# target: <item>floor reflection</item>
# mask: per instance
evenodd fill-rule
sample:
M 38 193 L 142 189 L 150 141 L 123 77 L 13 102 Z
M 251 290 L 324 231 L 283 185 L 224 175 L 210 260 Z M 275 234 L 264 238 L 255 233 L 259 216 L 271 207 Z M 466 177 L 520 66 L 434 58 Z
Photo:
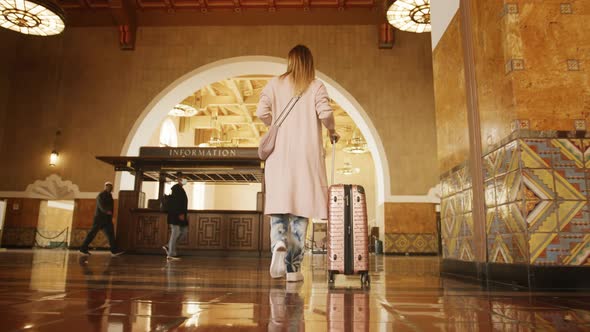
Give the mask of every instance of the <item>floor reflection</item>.
M 333 331 L 369 331 L 370 314 L 369 301 L 369 294 L 362 290 L 358 291 L 344 290 L 330 290 L 328 293 L 328 312 L 327 316 L 328 324 L 328 330 Z
M 590 331 L 590 292 L 550 293 L 516 291 L 509 289 L 484 289 L 477 285 L 439 277 L 439 259 L 432 257 L 372 257 L 371 289 L 361 290 L 358 278 L 338 276 L 334 290 L 326 284 L 325 257 L 321 255 L 308 255 L 304 262 L 305 283 L 286 284 L 284 280 L 273 280 L 268 275 L 269 258 L 239 258 L 189 257 L 177 262 L 167 262 L 159 256 L 141 256 L 127 255 L 112 259 L 108 254 L 97 253 L 87 258 L 62 250 L 9 251 L 0 253 L 0 331 L 227 331 L 465 331 Z
M 269 293 L 270 315 L 270 319 L 268 325 L 268 331 L 305 331 L 304 316 L 304 301 L 299 293 L 303 284 L 301 283 L 288 283 L 287 286 L 271 289 Z

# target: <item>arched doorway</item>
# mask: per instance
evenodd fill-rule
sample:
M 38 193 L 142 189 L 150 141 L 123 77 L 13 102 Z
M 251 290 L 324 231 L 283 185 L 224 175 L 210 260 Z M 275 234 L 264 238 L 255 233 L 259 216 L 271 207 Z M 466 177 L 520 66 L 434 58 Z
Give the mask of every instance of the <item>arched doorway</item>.
M 280 75 L 286 70 L 286 60 L 281 58 L 264 56 L 246 56 L 231 58 L 211 63 L 196 69 L 181 77 L 172 83 L 152 100 L 139 116 L 129 134 L 120 154 L 129 156 L 137 155 L 141 146 L 147 145 L 152 133 L 156 130 L 171 108 L 193 92 L 195 88 L 207 85 L 231 77 L 246 75 L 254 73 L 264 75 Z M 376 179 L 376 220 L 382 234 L 384 225 L 383 204 L 390 195 L 390 178 L 387 158 L 380 138 L 368 115 L 354 97 L 335 81 L 317 70 L 317 77 L 325 83 L 329 94 L 351 117 L 365 138 L 369 149 L 374 159 Z M 115 187 L 119 190 L 128 190 L 133 188 L 133 176 L 126 173 L 117 173 Z

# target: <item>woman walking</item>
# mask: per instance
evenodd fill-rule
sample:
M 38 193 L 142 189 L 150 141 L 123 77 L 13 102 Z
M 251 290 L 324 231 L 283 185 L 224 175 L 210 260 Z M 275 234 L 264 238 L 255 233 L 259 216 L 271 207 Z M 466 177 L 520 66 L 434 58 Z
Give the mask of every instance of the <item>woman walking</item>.
M 283 75 L 273 78 L 262 91 L 256 114 L 268 127 L 284 117 L 277 134 L 274 150 L 266 159 L 265 170 L 266 195 L 265 214 L 271 216 L 271 243 L 272 259 L 270 271 L 272 278 L 280 278 L 286 275 L 287 281 L 295 282 L 304 280 L 300 268 L 303 257 L 307 226 L 309 218 L 327 219 L 328 192 L 322 134 L 322 124 L 327 128 L 332 142 L 337 142 L 340 136 L 336 133 L 333 111 L 329 104 L 329 97 L 323 83 L 315 78 L 315 72 L 312 54 L 308 48 L 302 45 L 297 45 L 289 52 L 287 71 Z

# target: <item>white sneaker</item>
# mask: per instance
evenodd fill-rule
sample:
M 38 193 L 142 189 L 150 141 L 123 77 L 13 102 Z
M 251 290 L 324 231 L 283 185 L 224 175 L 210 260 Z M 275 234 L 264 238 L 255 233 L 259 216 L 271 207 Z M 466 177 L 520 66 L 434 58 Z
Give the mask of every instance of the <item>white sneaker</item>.
M 300 272 L 290 272 L 286 274 L 287 280 L 287 282 L 298 282 L 303 281 L 304 278 L 302 273 Z
M 272 258 L 270 266 L 270 274 L 272 278 L 280 278 L 284 277 L 286 273 L 285 258 L 287 253 L 286 251 L 286 247 L 283 241 L 278 241 L 275 245 L 275 247 L 273 251 Z

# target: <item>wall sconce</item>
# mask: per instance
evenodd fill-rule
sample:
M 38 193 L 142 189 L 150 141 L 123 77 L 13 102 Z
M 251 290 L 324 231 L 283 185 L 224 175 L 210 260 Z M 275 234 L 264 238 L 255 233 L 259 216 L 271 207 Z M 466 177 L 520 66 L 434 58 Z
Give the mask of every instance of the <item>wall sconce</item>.
M 62 133 L 60 132 L 62 131 L 58 130 L 55 135 L 54 144 L 53 143 L 54 148 L 51 153 L 50 156 L 50 164 L 49 162 L 50 167 L 55 167 L 59 159 L 59 154 L 56 149 L 56 145 L 58 136 Z
M 59 157 L 59 155 L 57 151 L 53 150 L 51 153 L 50 158 L 50 164 L 48 164 L 52 167 L 55 167 L 58 161 Z

